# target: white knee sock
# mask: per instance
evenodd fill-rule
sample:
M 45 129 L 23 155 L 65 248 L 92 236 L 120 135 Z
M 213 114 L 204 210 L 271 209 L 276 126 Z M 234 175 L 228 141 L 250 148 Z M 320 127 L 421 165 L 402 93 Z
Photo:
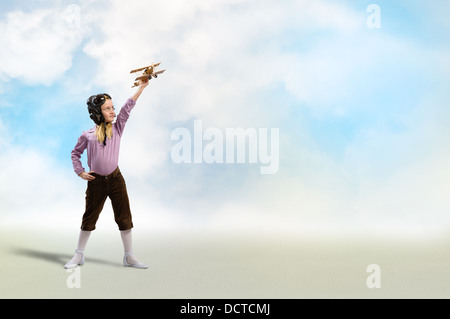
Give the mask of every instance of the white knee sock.
M 79 236 L 77 250 L 78 252 L 83 253 L 91 233 L 91 231 L 85 231 L 81 230 Z
M 123 244 L 124 250 L 126 252 L 132 252 L 132 230 L 130 229 L 128 230 L 126 230 L 120 231 L 121 236 Z
M 139 260 L 134 256 L 132 246 L 132 231 L 133 230 L 130 229 L 121 231 L 120 232 L 123 244 L 125 254 L 126 254 L 127 261 L 128 263 L 133 264 L 139 263 Z

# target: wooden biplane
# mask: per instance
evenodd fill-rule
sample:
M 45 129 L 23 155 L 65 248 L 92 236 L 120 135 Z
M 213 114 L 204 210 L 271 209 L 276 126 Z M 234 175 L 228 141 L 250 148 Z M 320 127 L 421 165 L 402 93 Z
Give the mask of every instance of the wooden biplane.
M 132 88 L 138 86 L 139 86 L 139 81 L 142 80 L 146 79 L 157 78 L 158 74 L 162 74 L 165 70 L 158 70 L 158 66 L 160 65 L 160 62 L 157 63 L 153 64 L 153 63 L 149 66 L 144 67 L 137 69 L 132 70 L 131 69 L 130 74 L 134 73 L 138 73 L 138 75 L 135 79 Z

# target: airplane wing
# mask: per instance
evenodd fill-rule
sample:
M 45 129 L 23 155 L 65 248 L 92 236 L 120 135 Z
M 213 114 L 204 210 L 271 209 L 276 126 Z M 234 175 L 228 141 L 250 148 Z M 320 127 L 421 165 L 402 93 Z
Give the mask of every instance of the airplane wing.
M 147 79 L 149 78 L 149 75 L 143 75 L 138 77 L 134 80 L 137 81 Z
M 163 73 L 165 70 L 166 69 L 158 71 L 157 71 L 152 74 L 157 74 L 155 75 Z
M 149 67 L 142 67 L 144 68 L 135 69 L 130 71 L 130 74 L 133 73 L 141 71 Z
M 148 66 L 136 69 L 130 71 L 130 73 L 134 73 L 140 71 L 141 71 L 148 68 L 153 67 L 159 66 L 162 63 L 160 62 L 153 64 Z
M 142 80 L 150 78 L 150 75 L 145 74 L 143 75 L 142 75 L 136 78 L 135 81 Z M 151 76 L 155 77 L 154 76 L 162 73 L 166 70 L 164 69 L 165 70 L 161 70 L 153 72 L 151 75 Z

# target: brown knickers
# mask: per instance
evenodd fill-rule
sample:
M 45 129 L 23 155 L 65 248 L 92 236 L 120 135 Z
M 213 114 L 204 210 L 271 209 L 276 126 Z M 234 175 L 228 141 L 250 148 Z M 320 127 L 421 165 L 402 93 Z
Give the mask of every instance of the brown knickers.
M 117 167 L 114 172 L 106 176 L 104 176 L 93 173 L 92 174 L 96 178 L 93 180 L 88 182 L 86 193 L 86 208 L 82 218 L 82 222 L 81 229 L 85 231 L 90 231 L 94 230 L 97 221 L 102 210 L 107 197 L 109 197 L 111 201 L 115 220 L 120 230 L 124 230 L 131 229 L 133 226 L 129 200 L 124 179 L 118 167 Z

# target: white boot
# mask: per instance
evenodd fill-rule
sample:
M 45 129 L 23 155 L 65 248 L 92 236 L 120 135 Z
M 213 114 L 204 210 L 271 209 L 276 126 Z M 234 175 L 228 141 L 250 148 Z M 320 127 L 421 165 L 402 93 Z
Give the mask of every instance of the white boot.
M 78 250 L 76 250 L 76 253 L 70 261 L 66 264 L 65 264 L 64 268 L 69 269 L 71 269 L 77 267 L 78 265 L 82 266 L 84 263 L 85 262 L 84 251 Z
M 126 267 L 130 267 L 142 269 L 147 269 L 148 267 L 148 266 L 141 262 L 134 256 L 133 252 L 125 252 L 124 254 L 123 261 L 123 265 Z

